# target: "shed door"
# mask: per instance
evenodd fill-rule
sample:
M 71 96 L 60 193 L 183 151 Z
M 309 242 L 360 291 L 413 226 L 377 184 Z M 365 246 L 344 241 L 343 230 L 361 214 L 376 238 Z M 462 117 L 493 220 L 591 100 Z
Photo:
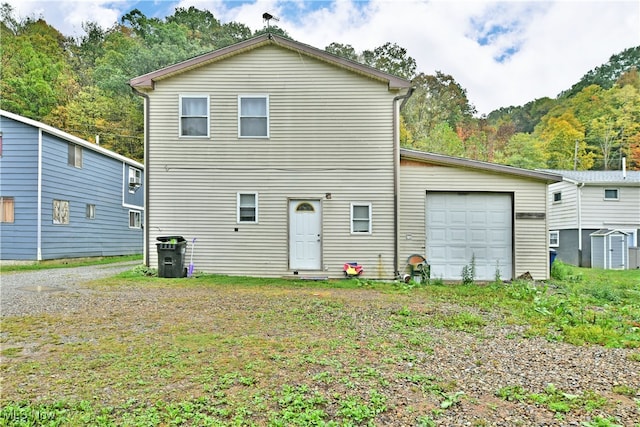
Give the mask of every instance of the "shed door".
M 625 269 L 626 267 L 625 257 L 626 247 L 626 235 L 619 235 L 613 234 L 608 236 L 609 240 L 609 247 L 608 260 L 610 269 Z
M 426 207 L 426 258 L 431 267 L 431 277 L 449 280 L 460 280 L 463 267 L 471 264 L 471 259 L 475 256 L 475 280 L 494 280 L 498 268 L 502 279 L 512 279 L 513 269 L 512 198 L 510 194 L 496 193 L 475 193 L 427 192 Z
M 319 200 L 290 200 L 289 205 L 289 267 L 293 270 L 321 270 L 321 205 Z

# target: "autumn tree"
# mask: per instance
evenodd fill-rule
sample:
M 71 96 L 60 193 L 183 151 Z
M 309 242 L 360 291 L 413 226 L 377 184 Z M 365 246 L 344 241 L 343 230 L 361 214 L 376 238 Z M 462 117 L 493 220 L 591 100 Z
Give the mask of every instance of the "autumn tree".
M 562 115 L 555 117 L 550 117 L 544 125 L 537 129 L 542 148 L 547 155 L 547 167 L 555 169 L 589 170 L 593 164 L 593 153 L 588 150 L 584 136 L 584 127 L 578 120 L 571 111 L 566 111 Z

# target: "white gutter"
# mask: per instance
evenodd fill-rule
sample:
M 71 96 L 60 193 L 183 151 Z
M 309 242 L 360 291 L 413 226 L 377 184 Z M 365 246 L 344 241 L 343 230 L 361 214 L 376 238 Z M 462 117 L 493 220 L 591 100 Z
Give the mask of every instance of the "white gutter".
M 40 127 L 38 130 L 38 163 L 37 186 L 37 238 L 37 261 L 42 261 L 42 192 L 42 130 Z

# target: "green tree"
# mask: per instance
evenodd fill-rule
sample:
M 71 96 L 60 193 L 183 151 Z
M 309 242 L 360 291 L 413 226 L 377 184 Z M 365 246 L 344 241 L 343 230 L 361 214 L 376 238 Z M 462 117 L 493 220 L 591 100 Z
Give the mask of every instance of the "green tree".
M 344 58 L 348 59 L 352 61 L 358 61 L 358 55 L 352 45 L 333 42 L 325 47 L 325 51 Z
M 465 91 L 451 76 L 437 71 L 435 76 L 421 73 L 412 80 L 415 90 L 403 109 L 402 114 L 409 132 L 417 142 L 425 139 L 443 122 L 447 124 L 450 129 L 454 130 L 465 127 L 472 121 L 475 109 L 469 102 Z
M 27 20 L 20 23 L 9 18 L 7 26 L 4 21 L 1 30 L 0 54 L 2 63 L 2 78 L 0 82 L 0 93 L 3 108 L 10 111 L 38 120 L 45 116 L 58 105 L 66 103 L 77 90 L 77 84 L 73 70 L 69 65 L 67 46 L 68 40 L 61 34 L 43 20 Z M 6 8 L 3 13 L 8 13 Z M 9 28 L 15 28 L 15 32 Z
M 494 159 L 495 162 L 515 167 L 530 169 L 544 168 L 547 166 L 542 144 L 532 135 L 528 133 L 517 133 L 510 138 L 504 149 L 496 152 Z
M 394 43 L 387 42 L 382 46 L 376 48 L 372 51 L 367 50 L 362 53 L 363 62 L 368 65 L 382 71 L 407 79 L 411 79 L 414 75 L 417 67 L 415 59 L 409 56 L 406 49 Z

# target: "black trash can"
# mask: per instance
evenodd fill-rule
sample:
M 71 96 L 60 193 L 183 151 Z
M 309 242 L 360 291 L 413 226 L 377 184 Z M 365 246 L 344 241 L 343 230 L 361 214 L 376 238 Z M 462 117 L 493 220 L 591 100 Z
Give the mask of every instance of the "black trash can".
M 181 236 L 165 236 L 161 237 L 157 237 L 158 243 L 156 242 L 158 259 L 158 277 L 169 278 L 180 278 L 186 276 L 185 259 L 187 241 Z

